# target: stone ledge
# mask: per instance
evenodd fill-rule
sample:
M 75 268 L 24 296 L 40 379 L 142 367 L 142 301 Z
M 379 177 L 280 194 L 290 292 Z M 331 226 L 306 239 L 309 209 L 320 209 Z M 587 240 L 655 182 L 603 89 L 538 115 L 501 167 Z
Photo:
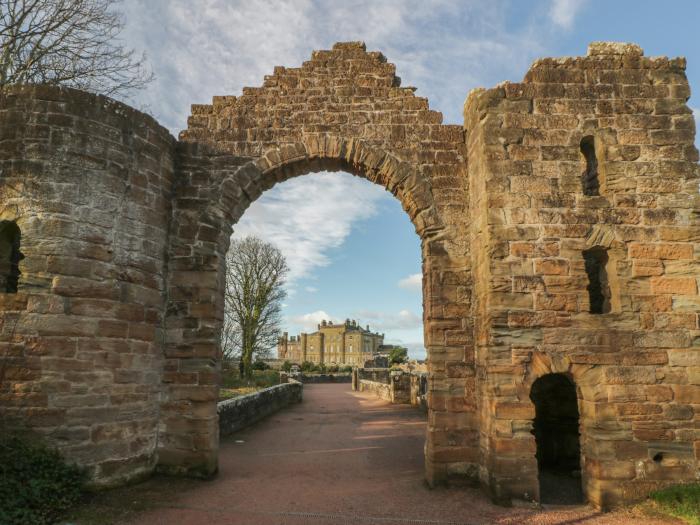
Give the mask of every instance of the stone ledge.
M 606 55 L 622 55 L 643 56 L 643 50 L 639 45 L 631 43 L 617 42 L 610 42 L 596 41 L 589 44 L 587 51 L 587 56 Z
M 240 397 L 219 402 L 217 406 L 217 410 L 219 417 L 219 431 L 221 436 L 230 435 L 268 416 L 293 403 L 297 403 L 302 401 L 303 384 L 291 379 L 289 383 L 277 385 Z

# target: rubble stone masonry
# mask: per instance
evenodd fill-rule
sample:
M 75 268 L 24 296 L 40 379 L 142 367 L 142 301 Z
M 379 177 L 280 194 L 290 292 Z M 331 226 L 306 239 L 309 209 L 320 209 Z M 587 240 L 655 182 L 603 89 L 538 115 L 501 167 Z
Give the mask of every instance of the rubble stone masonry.
M 88 466 L 96 485 L 114 484 L 159 471 L 208 477 L 217 470 L 219 339 L 223 314 L 224 258 L 233 226 L 252 202 L 279 181 L 314 171 L 344 170 L 384 186 L 397 197 L 416 228 L 422 247 L 425 342 L 429 357 L 426 478 L 430 484 L 480 481 L 496 500 L 540 499 L 530 388 L 544 374 L 563 373 L 575 384 L 580 417 L 581 463 L 585 497 L 600 508 L 638 499 L 656 487 L 700 478 L 700 341 L 699 312 L 700 209 L 698 160 L 684 59 L 648 58 L 631 44 L 594 43 L 586 57 L 538 60 L 523 81 L 471 92 L 464 107 L 464 126 L 442 125 L 442 116 L 401 82 L 384 56 L 352 41 L 317 52 L 299 68 L 278 68 L 257 88 L 245 88 L 239 97 L 215 97 L 211 105 L 193 105 L 187 128 L 176 141 L 151 118 L 106 98 L 68 89 L 42 86 L 13 86 L 0 96 L 0 231 L 22 234 L 0 237 L 0 254 L 11 254 L 0 268 L 19 267 L 18 288 L 0 290 L 0 400 L 3 425 L 21 422 L 46 435 L 70 458 Z

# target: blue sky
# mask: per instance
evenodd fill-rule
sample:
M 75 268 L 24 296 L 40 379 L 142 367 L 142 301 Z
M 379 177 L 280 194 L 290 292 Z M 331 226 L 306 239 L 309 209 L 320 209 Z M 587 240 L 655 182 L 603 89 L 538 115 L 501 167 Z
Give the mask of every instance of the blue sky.
M 157 81 L 128 102 L 151 113 L 176 135 L 186 124 L 190 103 L 210 103 L 212 95 L 236 95 L 245 86 L 258 86 L 275 65 L 298 66 L 316 49 L 329 49 L 335 41 L 364 40 L 369 50 L 381 50 L 396 66 L 403 85 L 418 87 L 417 95 L 429 97 L 431 108 L 444 112 L 445 123 L 461 123 L 461 106 L 470 89 L 521 80 L 532 62 L 538 57 L 584 55 L 589 42 L 599 40 L 638 42 L 647 55 L 687 56 L 691 88 L 700 89 L 700 3 L 695 0 L 659 1 L 597 0 L 462 0 L 326 0 L 253 1 L 211 0 L 125 0 L 121 6 L 126 16 L 125 40 L 129 46 L 147 53 Z M 289 332 L 312 329 L 323 316 L 338 320 L 350 317 L 386 333 L 388 341 L 406 343 L 415 357 L 422 357 L 422 342 L 419 241 L 397 201 L 381 188 L 351 175 L 322 173 L 303 176 L 281 184 L 266 192 L 245 214 L 234 235 L 256 234 L 276 243 L 286 253 L 292 270 L 285 312 Z M 688 101 L 698 115 L 700 96 Z M 310 194 L 319 197 L 313 204 L 303 202 Z

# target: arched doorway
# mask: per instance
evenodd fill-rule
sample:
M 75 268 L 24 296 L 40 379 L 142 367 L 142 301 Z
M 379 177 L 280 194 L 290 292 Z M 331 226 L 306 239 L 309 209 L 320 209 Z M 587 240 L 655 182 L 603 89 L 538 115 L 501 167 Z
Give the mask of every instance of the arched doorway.
M 573 382 L 566 374 L 553 373 L 542 376 L 532 384 L 530 397 L 535 406 L 535 417 L 532 431 L 535 437 L 541 503 L 575 504 L 584 502 L 581 480 L 579 418 L 576 388 Z

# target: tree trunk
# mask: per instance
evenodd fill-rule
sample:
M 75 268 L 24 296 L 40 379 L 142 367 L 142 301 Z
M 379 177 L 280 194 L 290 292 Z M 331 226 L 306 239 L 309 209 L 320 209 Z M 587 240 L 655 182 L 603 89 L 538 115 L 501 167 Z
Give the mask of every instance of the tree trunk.
M 243 345 L 241 357 L 241 361 L 243 365 L 243 370 L 245 378 L 252 379 L 253 373 L 252 366 L 254 345 L 250 334 L 244 332 L 243 337 Z

